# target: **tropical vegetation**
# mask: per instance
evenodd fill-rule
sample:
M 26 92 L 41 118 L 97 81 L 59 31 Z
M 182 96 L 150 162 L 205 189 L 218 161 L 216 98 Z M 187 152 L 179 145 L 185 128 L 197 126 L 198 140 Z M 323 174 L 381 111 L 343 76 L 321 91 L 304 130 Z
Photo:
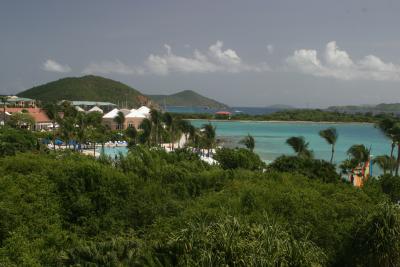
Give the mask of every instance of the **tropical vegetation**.
M 144 119 L 138 130 L 130 126 L 125 130 L 112 131 L 101 124 L 101 115 L 96 112 L 85 114 L 66 104 L 53 109 L 48 107 L 59 127 L 49 132 L 33 132 L 15 123 L 0 128 L 0 233 L 0 266 L 396 266 L 400 265 L 400 210 L 397 204 L 400 199 L 400 177 L 390 174 L 397 166 L 397 159 L 390 155 L 374 158 L 375 163 L 387 170 L 380 178 L 369 177 L 361 188 L 356 188 L 338 174 L 334 164 L 314 158 L 308 143 L 303 136 L 288 137 L 287 144 L 294 150 L 294 155 L 281 156 L 267 166 L 253 150 L 256 144 L 250 135 L 244 138 L 245 148 L 218 148 L 215 128 L 210 122 L 197 128 L 176 116 L 152 110 L 149 119 Z M 95 149 L 97 144 L 103 144 L 108 140 L 127 140 L 130 152 L 110 158 L 103 154 L 96 157 L 87 157 L 78 152 L 85 146 Z M 357 167 L 365 168 L 370 158 L 369 148 L 361 144 L 354 144 L 348 151 L 347 171 L 351 172 Z M 330 128 L 320 134 L 332 149 L 338 137 L 336 130 Z M 49 148 L 46 144 L 54 140 L 61 140 L 66 149 L 53 149 L 57 143 Z M 219 163 L 210 165 L 201 159 L 208 153 Z M 187 140 L 186 147 L 172 147 L 181 137 Z M 162 146 L 167 143 L 172 144 L 169 153 Z

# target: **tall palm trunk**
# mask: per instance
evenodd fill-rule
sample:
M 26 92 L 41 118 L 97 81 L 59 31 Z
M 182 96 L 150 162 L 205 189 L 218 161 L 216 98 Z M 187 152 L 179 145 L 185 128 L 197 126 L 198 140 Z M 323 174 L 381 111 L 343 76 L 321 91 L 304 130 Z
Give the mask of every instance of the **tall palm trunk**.
M 3 127 L 5 127 L 6 119 L 6 105 L 5 98 L 1 99 L 3 100 Z
M 335 151 L 335 147 L 332 143 L 331 156 L 330 162 L 332 165 L 334 156 Z
M 94 158 L 96 155 L 96 142 L 94 142 L 94 146 L 93 150 L 94 154 Z
M 400 159 L 400 141 L 397 145 L 398 150 L 397 161 L 396 170 L 395 174 L 397 177 L 399 173 Z
M 55 139 L 55 123 L 53 120 L 52 124 L 53 124 L 52 130 L 53 138 L 52 137 L 53 141 L 53 150 L 55 151 L 56 150 Z
M 390 158 L 393 159 L 393 156 L 395 147 L 395 143 L 396 142 L 392 141 L 391 148 Z M 390 175 L 393 175 L 393 167 L 391 167 L 390 170 Z

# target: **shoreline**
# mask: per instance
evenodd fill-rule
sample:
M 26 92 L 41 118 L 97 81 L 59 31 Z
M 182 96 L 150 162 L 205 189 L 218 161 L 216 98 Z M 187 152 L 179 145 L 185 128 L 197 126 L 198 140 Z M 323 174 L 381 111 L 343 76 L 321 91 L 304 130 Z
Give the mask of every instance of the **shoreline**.
M 344 122 L 324 121 L 308 121 L 292 120 L 288 121 L 282 120 L 234 120 L 214 119 L 197 119 L 185 118 L 185 120 L 202 121 L 206 121 L 225 122 L 246 122 L 265 123 L 306 123 L 313 124 L 317 123 L 324 124 L 374 124 L 376 123 L 370 122 Z

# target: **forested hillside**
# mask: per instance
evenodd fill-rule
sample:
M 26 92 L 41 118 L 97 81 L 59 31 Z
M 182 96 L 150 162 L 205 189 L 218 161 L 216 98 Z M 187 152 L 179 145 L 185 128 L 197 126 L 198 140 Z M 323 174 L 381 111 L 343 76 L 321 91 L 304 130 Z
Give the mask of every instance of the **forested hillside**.
M 175 106 L 181 106 L 194 107 L 192 106 L 201 107 L 206 107 L 210 108 L 221 109 L 228 108 L 228 106 L 215 100 L 208 98 L 197 93 L 191 90 L 186 90 L 184 91 L 169 95 L 150 95 L 148 96 L 160 105 Z
M 113 103 L 123 105 L 127 105 L 130 107 L 137 107 L 141 105 L 149 104 L 149 99 L 138 91 L 120 82 L 98 76 L 88 75 L 89 76 L 77 77 L 73 77 L 65 78 L 38 86 L 19 93 L 18 96 L 31 98 L 39 100 L 43 102 L 56 102 L 62 100 L 100 101 Z

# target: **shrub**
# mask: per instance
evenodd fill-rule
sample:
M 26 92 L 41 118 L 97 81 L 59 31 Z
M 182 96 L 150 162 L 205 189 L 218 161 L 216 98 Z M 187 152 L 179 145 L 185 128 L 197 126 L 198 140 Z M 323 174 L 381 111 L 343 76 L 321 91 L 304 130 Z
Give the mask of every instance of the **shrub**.
M 33 133 L 27 130 L 21 129 L 15 129 L 7 127 L 0 129 L 0 156 L 15 155 L 16 152 L 22 152 L 34 150 L 36 149 L 36 145 L 38 141 Z
M 263 170 L 267 165 L 262 161 L 258 155 L 254 153 L 247 149 L 241 148 L 232 149 L 226 148 L 222 148 L 217 150 L 214 156 L 215 160 L 217 160 L 220 166 L 224 169 L 237 169 L 242 168 L 240 169 L 257 170 Z
M 337 173 L 334 165 L 326 161 L 322 160 L 301 157 L 291 156 L 280 156 L 272 163 L 267 168 L 272 171 L 285 172 L 293 172 L 301 174 L 309 178 L 313 179 L 317 179 L 321 180 L 325 182 L 334 182 L 339 181 L 340 177 Z

